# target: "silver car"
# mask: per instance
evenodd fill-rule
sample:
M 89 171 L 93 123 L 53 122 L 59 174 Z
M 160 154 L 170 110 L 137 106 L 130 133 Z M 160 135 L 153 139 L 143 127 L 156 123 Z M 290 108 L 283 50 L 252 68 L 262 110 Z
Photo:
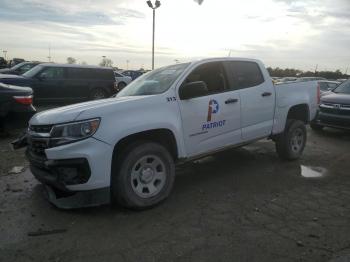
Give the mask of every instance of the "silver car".
M 123 89 L 126 86 L 132 81 L 132 78 L 128 76 L 126 76 L 118 72 L 114 72 L 116 81 L 116 86 L 119 91 Z

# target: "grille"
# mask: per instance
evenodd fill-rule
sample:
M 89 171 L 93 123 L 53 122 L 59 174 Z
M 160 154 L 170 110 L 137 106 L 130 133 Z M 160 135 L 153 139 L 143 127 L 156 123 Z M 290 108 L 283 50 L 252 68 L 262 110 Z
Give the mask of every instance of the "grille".
M 32 131 L 38 133 L 50 133 L 51 129 L 52 129 L 52 125 L 32 125 L 28 128 Z
M 350 116 L 350 111 L 349 109 L 345 110 L 347 109 L 341 109 L 344 108 L 350 108 L 350 106 L 346 105 L 342 105 L 342 108 L 336 109 L 338 108 L 329 108 L 321 107 L 320 110 L 321 112 L 326 113 L 337 115 L 345 115 Z
M 37 155 L 44 156 L 45 154 L 45 149 L 49 148 L 48 147 L 48 145 L 47 140 L 40 140 L 32 139 L 30 146 L 30 150 L 35 154 Z

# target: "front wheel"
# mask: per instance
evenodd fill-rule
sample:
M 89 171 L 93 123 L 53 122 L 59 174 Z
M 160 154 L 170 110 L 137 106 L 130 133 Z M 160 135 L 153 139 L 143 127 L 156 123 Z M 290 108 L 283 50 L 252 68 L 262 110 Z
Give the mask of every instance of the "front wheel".
M 123 89 L 126 85 L 126 83 L 122 82 L 121 81 L 118 85 L 118 87 L 119 91 Z
M 113 162 L 111 186 L 112 196 L 112 200 L 125 207 L 133 209 L 145 209 L 155 206 L 168 197 L 173 186 L 175 175 L 175 167 L 173 159 L 168 150 L 158 143 L 148 142 L 139 142 L 130 146 L 119 155 L 123 156 Z
M 282 159 L 291 160 L 295 160 L 299 158 L 302 154 L 305 147 L 306 142 L 307 138 L 307 133 L 306 128 L 304 122 L 297 120 L 292 120 L 287 120 L 286 128 L 283 133 L 279 135 L 276 139 L 276 150 L 278 154 Z

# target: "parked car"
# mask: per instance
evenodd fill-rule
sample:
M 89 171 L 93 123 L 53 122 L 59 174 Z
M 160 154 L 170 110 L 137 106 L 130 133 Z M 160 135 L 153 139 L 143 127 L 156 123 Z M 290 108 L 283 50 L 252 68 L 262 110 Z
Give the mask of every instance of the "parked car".
M 129 76 L 126 76 L 121 73 L 117 72 L 114 72 L 116 81 L 116 85 L 118 89 L 118 91 L 122 90 L 123 88 L 129 84 L 132 80 L 133 79 Z
M 13 58 L 13 59 L 9 61 L 8 66 L 10 68 L 20 63 L 25 62 L 25 60 L 21 58 Z
M 0 69 L 0 74 L 21 75 L 26 72 L 33 68 L 35 66 L 41 63 L 39 62 L 24 62 L 17 64 L 10 68 L 8 68 Z
M 337 79 L 336 81 L 340 82 L 344 82 L 348 80 L 349 79 Z
M 143 74 L 145 73 L 143 71 L 135 70 L 125 70 L 127 71 L 123 71 L 122 73 L 124 76 L 128 76 L 132 78 L 132 80 L 134 80 Z
M 92 100 L 106 98 L 116 93 L 114 71 L 110 68 L 104 67 L 62 64 L 58 64 L 44 63 L 36 66 L 22 75 L 23 76 L 9 75 L 0 75 L 0 82 L 15 85 L 24 86 L 28 86 L 32 88 L 35 96 L 35 101 L 71 101 Z
M 296 81 L 299 79 L 296 77 L 282 77 L 284 78 L 280 78 L 277 82 L 281 83 L 290 82 Z
M 350 130 L 350 79 L 341 84 L 330 93 L 322 97 L 317 116 L 315 120 L 310 126 L 315 130 L 321 130 L 325 127 L 330 127 L 342 129 L 346 129 Z
M 312 81 L 323 80 L 327 80 L 326 78 L 320 77 L 301 77 L 296 81 Z
M 314 118 L 318 105 L 317 82 L 288 83 L 274 86 L 262 62 L 253 59 L 215 58 L 173 65 L 157 69 L 144 75 L 124 88 L 116 97 L 49 110 L 37 114 L 31 119 L 28 134 L 12 144 L 18 148 L 22 141 L 28 141 L 27 152 L 31 171 L 37 179 L 48 186 L 50 199 L 57 206 L 85 193 L 91 201 L 93 194 L 102 198 L 103 192 L 107 195 L 104 200 L 113 200 L 128 208 L 141 209 L 152 207 L 168 197 L 174 184 L 175 174 L 175 163 L 193 160 L 223 149 L 241 146 L 263 138 L 270 138 L 275 141 L 278 154 L 282 159 L 295 160 L 301 156 L 305 146 L 307 133 L 305 125 Z M 60 198 L 55 197 L 55 192 L 60 192 Z
M 334 81 L 322 80 L 320 81 L 318 81 L 320 90 L 322 96 L 327 94 L 331 92 L 331 90 L 335 89 L 341 82 Z
M 11 121 L 17 125 L 19 124 L 23 126 L 27 126 L 29 119 L 35 114 L 36 110 L 32 104 L 33 100 L 33 92 L 31 88 L 27 87 L 21 87 L 8 85 L 0 83 L 0 123 L 0 128 L 4 124 L 5 120 L 7 122 Z
M 0 69 L 3 68 L 7 68 L 7 61 L 2 57 L 0 57 Z

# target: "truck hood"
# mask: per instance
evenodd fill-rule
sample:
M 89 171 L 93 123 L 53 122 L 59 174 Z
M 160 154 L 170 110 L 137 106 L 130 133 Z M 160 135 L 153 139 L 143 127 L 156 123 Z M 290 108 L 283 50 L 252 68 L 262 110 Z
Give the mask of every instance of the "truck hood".
M 325 95 L 321 97 L 321 102 L 327 103 L 331 103 L 340 104 L 350 105 L 350 94 L 336 93 L 332 92 L 330 93 Z
M 98 100 L 75 104 L 71 105 L 48 110 L 38 113 L 32 117 L 29 123 L 31 125 L 47 125 L 56 124 L 74 121 L 78 119 L 81 114 L 86 113 L 90 116 L 93 116 L 88 118 L 99 117 L 103 117 L 104 112 L 111 110 L 118 110 L 121 104 L 138 100 L 146 98 L 144 96 L 128 96 L 130 97 L 125 97 L 104 99 Z

